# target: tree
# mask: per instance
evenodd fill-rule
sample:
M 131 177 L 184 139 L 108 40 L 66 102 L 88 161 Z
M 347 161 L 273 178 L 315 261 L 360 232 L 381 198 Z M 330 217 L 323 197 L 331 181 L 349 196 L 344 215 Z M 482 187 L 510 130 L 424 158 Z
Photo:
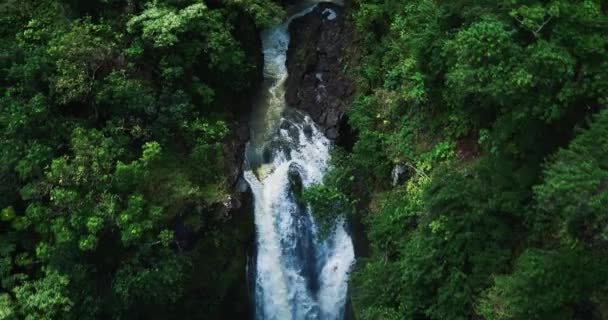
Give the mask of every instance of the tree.
M 23 319 L 30 320 L 38 319 L 47 320 L 52 320 L 60 318 L 67 319 L 71 318 L 70 311 L 73 305 L 72 301 L 68 297 L 68 289 L 69 281 L 68 277 L 61 275 L 55 271 L 47 271 L 45 276 L 41 279 L 29 282 L 26 282 L 22 285 L 15 288 L 14 291 L 16 303 L 16 314 L 19 314 Z
M 592 253 L 577 248 L 564 250 L 548 250 L 528 249 L 517 259 L 513 272 L 507 275 L 497 276 L 492 287 L 486 293 L 480 303 L 478 308 L 481 315 L 488 319 L 573 319 L 576 305 L 592 297 L 594 293 L 605 289 L 607 277 L 600 258 Z

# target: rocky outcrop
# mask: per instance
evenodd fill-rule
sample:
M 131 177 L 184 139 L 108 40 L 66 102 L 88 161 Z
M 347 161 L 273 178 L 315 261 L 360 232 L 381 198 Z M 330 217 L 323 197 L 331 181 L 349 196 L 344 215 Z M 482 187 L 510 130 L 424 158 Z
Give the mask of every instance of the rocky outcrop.
M 226 199 L 230 203 L 224 203 L 227 209 L 237 209 L 241 207 L 240 198 L 242 194 L 248 192 L 247 188 L 243 188 L 242 183 L 242 168 L 244 161 L 245 149 L 246 145 L 250 138 L 248 122 L 243 120 L 233 122 L 231 135 L 227 138 L 223 145 L 225 166 L 227 181 L 231 187 L 233 193 L 230 199 Z
M 337 139 L 341 133 L 341 129 L 345 112 L 352 102 L 354 93 L 354 81 L 345 73 L 352 56 L 349 50 L 353 47 L 354 35 L 350 20 L 343 7 L 329 3 L 321 3 L 311 13 L 293 21 L 290 26 L 290 34 L 291 38 L 287 61 L 287 67 L 290 75 L 287 83 L 286 98 L 288 105 L 304 111 L 312 117 L 325 131 L 327 137 L 331 139 Z

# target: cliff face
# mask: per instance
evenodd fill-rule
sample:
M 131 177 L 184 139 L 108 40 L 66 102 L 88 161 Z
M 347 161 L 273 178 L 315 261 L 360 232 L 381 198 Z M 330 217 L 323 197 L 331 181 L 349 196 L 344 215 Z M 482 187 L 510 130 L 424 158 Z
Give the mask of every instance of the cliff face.
M 291 38 L 287 61 L 287 67 L 290 75 L 287 84 L 286 98 L 288 105 L 306 112 L 324 129 L 327 137 L 335 140 L 344 134 L 345 112 L 352 102 L 355 90 L 353 81 L 345 72 L 352 59 L 350 50 L 353 46 L 354 40 L 354 30 L 344 8 L 330 3 L 322 3 L 317 6 L 313 12 L 293 21 L 289 29 Z

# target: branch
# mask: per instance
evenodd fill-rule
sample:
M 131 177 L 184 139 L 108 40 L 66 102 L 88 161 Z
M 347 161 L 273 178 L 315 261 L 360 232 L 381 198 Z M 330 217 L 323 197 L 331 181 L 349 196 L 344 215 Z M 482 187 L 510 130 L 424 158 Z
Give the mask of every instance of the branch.
M 545 26 L 553 19 L 553 16 L 549 16 L 549 18 L 544 21 L 536 30 L 530 30 L 536 38 L 539 38 L 540 37 L 540 33 Z M 515 15 L 513 15 L 513 18 L 521 25 L 525 27 L 525 25 L 524 21 L 520 19 Z
M 553 16 L 550 16 L 549 18 L 542 23 L 536 31 L 533 31 L 533 33 L 536 38 L 539 38 L 540 35 L 539 34 L 544 27 L 552 20 Z
M 421 170 L 420 170 L 413 165 L 409 162 L 406 162 L 405 165 L 410 168 L 416 172 L 416 174 L 421 175 L 426 178 L 428 178 L 428 175 Z

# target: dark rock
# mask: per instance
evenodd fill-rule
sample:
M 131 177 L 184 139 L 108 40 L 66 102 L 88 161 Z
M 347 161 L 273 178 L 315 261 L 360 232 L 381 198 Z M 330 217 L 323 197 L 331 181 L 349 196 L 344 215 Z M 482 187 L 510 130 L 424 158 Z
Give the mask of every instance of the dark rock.
M 408 166 L 406 165 L 398 164 L 394 166 L 391 174 L 392 178 L 392 182 L 393 186 L 401 185 L 412 177 L 414 173 L 412 169 Z
M 270 163 L 272 160 L 272 152 L 271 148 L 268 148 L 268 147 L 263 150 L 263 159 L 264 163 Z
M 289 128 L 288 133 L 289 137 L 295 141 L 298 141 L 299 137 L 299 133 L 300 135 L 298 128 L 294 126 L 293 126 Z
M 350 61 L 349 49 L 353 48 L 354 40 L 354 34 L 352 24 L 344 8 L 330 3 L 321 3 L 311 13 L 297 19 L 292 22 L 289 29 L 291 38 L 287 61 L 287 67 L 290 75 L 287 81 L 286 99 L 288 104 L 309 114 L 317 124 L 324 128 L 330 139 L 338 139 L 340 134 L 340 123 L 353 99 L 354 93 L 354 83 L 345 72 L 345 67 Z
M 346 151 L 350 153 L 353 149 L 357 139 L 357 134 L 355 130 L 350 126 L 348 116 L 344 115 L 341 119 L 339 124 L 339 128 L 338 130 L 340 134 L 335 143 Z
M 282 121 L 280 125 L 280 129 L 287 130 L 292 127 L 292 124 L 290 122 L 286 121 Z
M 232 123 L 231 135 L 226 138 L 224 145 L 224 155 L 226 176 L 230 185 L 235 187 L 242 172 L 242 165 L 244 161 L 245 148 L 246 144 L 249 140 L 249 129 L 248 122 L 243 120 L 237 120 Z
M 290 186 L 291 191 L 292 191 L 296 198 L 299 198 L 301 195 L 303 187 L 303 182 L 300 173 L 302 169 L 298 164 L 294 163 L 293 163 L 289 166 L 288 173 L 288 178 Z
M 333 140 L 337 139 L 339 137 L 339 133 L 337 129 L 338 128 L 332 127 L 328 129 L 327 129 L 325 133 L 326 137 Z
M 237 182 L 236 189 L 235 189 L 237 193 L 250 193 L 250 187 L 246 180 L 242 177 L 240 177 Z
M 312 138 L 313 132 L 313 130 L 311 126 L 309 125 L 305 125 L 303 128 L 303 132 L 308 139 Z

